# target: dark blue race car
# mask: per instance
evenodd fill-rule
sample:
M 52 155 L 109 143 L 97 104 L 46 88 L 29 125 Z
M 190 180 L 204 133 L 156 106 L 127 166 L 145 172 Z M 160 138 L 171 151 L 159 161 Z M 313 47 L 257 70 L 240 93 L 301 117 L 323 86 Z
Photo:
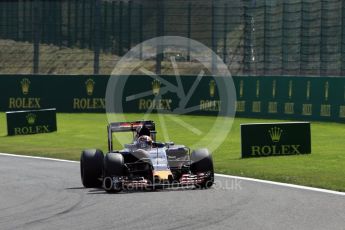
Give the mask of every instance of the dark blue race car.
M 207 149 L 199 149 L 191 152 L 189 148 L 183 145 L 176 145 L 171 142 L 167 143 L 157 142 L 156 137 L 155 123 L 152 121 L 136 121 L 132 122 L 122 122 L 110 123 L 108 126 L 108 152 L 104 155 L 102 151 L 97 149 L 86 150 L 82 151 L 80 162 L 81 178 L 84 187 L 102 187 L 109 192 L 118 192 L 127 188 L 160 188 L 176 186 L 195 186 L 199 188 L 208 188 L 212 186 L 214 182 L 214 173 L 212 156 Z M 133 142 L 129 144 L 125 144 L 122 150 L 113 150 L 113 132 L 132 132 L 133 136 Z

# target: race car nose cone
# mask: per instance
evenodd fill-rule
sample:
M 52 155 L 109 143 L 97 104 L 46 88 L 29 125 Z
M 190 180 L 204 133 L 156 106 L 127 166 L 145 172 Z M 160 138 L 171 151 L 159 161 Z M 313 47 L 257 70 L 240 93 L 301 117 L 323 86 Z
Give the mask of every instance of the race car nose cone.
M 172 174 L 170 170 L 160 170 L 158 171 L 154 171 L 153 174 L 154 178 L 158 178 L 160 180 L 168 180 L 170 175 L 171 178 L 172 176 Z

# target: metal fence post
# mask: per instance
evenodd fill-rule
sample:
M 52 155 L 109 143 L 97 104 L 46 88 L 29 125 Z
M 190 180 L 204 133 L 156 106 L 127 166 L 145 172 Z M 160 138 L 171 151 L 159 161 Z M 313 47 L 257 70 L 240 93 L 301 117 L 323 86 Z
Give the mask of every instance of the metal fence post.
M 107 29 L 108 25 L 107 23 L 108 15 L 107 13 L 108 5 L 106 1 L 105 1 L 101 4 L 103 4 L 103 21 L 102 30 L 103 28 L 102 33 L 103 31 L 102 36 L 102 46 L 103 52 L 106 52 L 107 48 L 108 41 L 107 38 Z
M 60 47 L 62 46 L 63 34 L 63 12 L 62 14 L 63 2 L 61 1 L 59 2 L 58 3 L 58 46 Z
M 189 1 L 188 5 L 188 9 L 187 22 L 187 35 L 188 39 L 187 54 L 187 61 L 189 61 L 192 59 L 190 58 L 191 52 L 191 40 L 190 42 L 191 36 L 191 22 L 192 24 L 191 19 L 191 4 Z
M 33 12 L 33 7 L 34 3 L 31 1 L 29 1 L 30 6 L 29 11 L 29 17 L 30 33 L 31 31 L 29 38 L 30 40 L 28 41 L 33 42 L 34 34 L 33 36 L 34 32 L 34 27 L 33 23 L 34 25 Z
M 82 16 L 81 20 L 82 24 L 81 22 L 81 47 L 82 49 L 85 48 L 85 28 L 86 6 L 86 1 L 84 0 L 82 0 L 81 5 L 82 3 L 82 13 L 81 18 Z
M 95 1 L 94 20 L 94 75 L 99 74 L 99 64 L 100 46 L 100 37 L 101 15 L 101 7 L 100 0 L 93 0 Z
M 127 23 L 128 21 L 127 27 L 128 37 L 127 35 L 128 42 L 127 46 L 128 52 L 131 48 L 131 18 L 132 14 L 131 16 L 132 10 L 132 1 L 129 1 L 128 4 L 127 18 L 128 16 Z
M 215 30 L 215 0 L 212 0 L 211 13 L 211 38 L 212 54 L 212 62 L 211 64 L 212 72 L 215 73 L 217 69 L 216 62 L 216 58 L 217 49 L 216 45 Z
M 140 51 L 140 60 L 144 59 L 143 58 L 143 49 L 142 45 L 143 39 L 143 5 L 141 4 L 138 6 L 140 7 L 139 10 L 139 35 Z
M 123 15 L 123 3 L 121 0 L 119 7 L 119 31 L 118 35 L 119 34 L 118 51 L 119 56 L 122 56 L 123 54 L 122 36 L 122 27 L 123 21 L 122 23 Z
M 41 32 L 41 37 L 40 35 L 41 42 L 45 43 L 46 41 L 46 36 L 45 38 L 46 32 L 46 20 L 45 16 L 46 8 L 46 2 L 44 1 L 42 2 L 41 3 L 41 29 L 42 27 Z M 35 15 L 34 16 L 35 18 Z
M 345 3 L 343 0 L 342 2 L 342 9 L 341 7 L 342 13 L 342 18 L 341 41 L 341 72 L 340 74 L 344 76 L 345 74 Z
M 267 25 L 268 24 L 267 19 L 268 21 L 267 5 L 267 1 L 265 1 L 264 8 L 264 21 L 263 26 L 264 24 L 263 33 L 263 39 L 264 37 L 263 46 L 263 72 L 260 67 L 260 71 L 261 69 L 260 73 L 264 72 L 263 73 L 264 75 L 267 74 L 268 65 L 267 64 L 268 57 L 269 55 L 267 49 L 268 49 L 266 41 L 267 42 L 268 39 L 267 36 L 267 30 L 269 29 Z
M 224 7 L 224 14 L 223 31 L 223 62 L 226 63 L 227 61 L 227 25 L 228 21 L 227 23 L 228 17 L 227 19 L 228 11 L 228 6 L 225 2 Z
M 11 18 L 9 14 L 10 10 L 10 6 L 9 8 L 10 3 L 7 1 L 6 0 L 3 4 L 4 12 L 4 16 L 5 26 L 6 24 L 5 29 L 5 34 L 4 38 L 6 39 L 10 37 L 10 25 L 9 27 L 10 22 L 10 18 Z
M 48 38 L 48 43 L 56 45 L 57 41 L 57 30 L 56 32 L 57 26 L 56 24 L 57 20 L 57 1 L 53 2 L 48 2 L 48 7 L 45 17 L 49 22 L 47 25 L 47 29 L 48 33 L 47 32 Z
M 33 47 L 34 51 L 33 62 L 33 73 L 35 74 L 39 73 L 39 54 L 40 36 L 40 9 L 38 0 L 35 0 L 34 3 L 34 13 L 33 34 Z
M 157 9 L 156 8 L 157 15 L 156 13 L 157 22 L 156 26 L 157 26 L 156 30 L 157 37 L 161 37 L 164 36 L 164 0 L 157 0 L 157 5 L 156 3 Z M 161 74 L 161 63 L 164 57 L 164 51 L 163 42 L 165 42 L 161 39 L 158 43 L 162 43 L 157 46 L 156 53 L 156 73 L 157 75 Z
M 287 4 L 285 3 L 283 3 L 282 20 L 282 41 L 281 45 L 282 49 L 282 56 L 281 60 L 282 64 L 282 74 L 285 74 L 287 69 L 287 66 L 289 65 L 286 65 L 288 62 L 289 61 L 286 54 L 286 50 L 288 46 L 285 41 L 286 40 L 287 33 L 286 33 L 287 15 L 288 17 L 287 8 Z
M 26 9 L 27 9 L 26 6 L 27 4 L 25 0 L 23 0 L 22 3 L 22 13 L 23 11 L 22 18 L 22 28 L 23 32 L 22 35 L 22 41 L 27 41 L 26 38 L 26 34 L 27 30 L 26 25 L 27 20 Z
M 330 0 L 326 1 L 321 1 L 321 29 L 320 52 L 320 75 L 325 76 L 333 75 L 338 76 L 341 72 L 340 70 L 341 48 L 340 42 L 342 37 L 341 31 L 343 26 L 340 18 L 342 18 L 342 1 L 334 0 Z
M 253 62 L 255 62 L 254 58 L 255 58 L 254 54 L 253 27 L 254 16 L 252 0 L 245 0 L 244 3 L 244 18 L 245 22 L 244 35 L 244 54 L 243 58 L 244 68 L 243 72 L 246 74 L 255 74 L 255 66 L 253 69 Z
M 116 51 L 115 50 L 114 41 L 116 41 L 115 36 L 116 38 L 115 23 L 116 23 L 115 19 L 116 15 L 115 12 L 115 8 L 116 6 L 114 0 L 111 5 L 111 38 L 112 36 L 111 43 L 112 41 L 111 46 L 111 50 L 112 54 L 115 54 Z
M 1 2 L 0 3 L 1 4 L 0 11 L 0 33 L 1 37 L 5 37 L 4 34 L 5 36 L 4 30 L 5 32 L 5 25 L 4 21 L 6 20 L 4 20 L 5 16 L 5 3 Z
M 71 35 L 72 37 L 71 28 L 71 1 L 68 1 L 67 6 L 67 31 L 68 41 L 67 46 L 70 47 L 72 46 L 72 42 Z
M 78 25 L 79 25 L 78 21 L 79 17 L 78 18 L 79 8 L 78 10 L 79 6 L 78 8 L 79 4 L 79 0 L 75 0 L 74 5 L 75 5 L 74 22 L 74 45 L 77 44 L 78 40 Z
M 89 40 L 88 45 L 89 43 L 89 49 L 92 49 L 94 44 L 93 45 L 94 41 L 93 39 L 94 35 L 93 33 L 94 31 L 94 27 L 93 29 L 94 23 L 94 0 L 89 0 L 89 6 L 90 10 L 89 12 L 90 16 L 89 23 Z
M 16 29 L 15 27 L 16 31 L 15 33 L 16 35 L 16 39 L 18 42 L 19 38 L 20 27 L 19 22 L 19 0 L 16 0 L 15 3 L 15 15 L 16 25 Z

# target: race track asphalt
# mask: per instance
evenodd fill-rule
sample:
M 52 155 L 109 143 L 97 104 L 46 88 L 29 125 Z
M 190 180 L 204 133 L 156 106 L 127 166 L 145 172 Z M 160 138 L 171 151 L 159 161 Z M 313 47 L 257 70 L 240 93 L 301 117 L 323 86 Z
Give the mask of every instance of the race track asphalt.
M 217 177 L 215 187 L 208 190 L 182 189 L 171 189 L 152 192 L 142 191 L 130 191 L 117 194 L 108 194 L 100 189 L 84 189 L 81 184 L 78 163 L 52 161 L 0 155 L 0 229 L 45 229 L 117 229 L 217 229 L 323 229 L 345 229 L 345 196 L 330 194 L 241 180 Z

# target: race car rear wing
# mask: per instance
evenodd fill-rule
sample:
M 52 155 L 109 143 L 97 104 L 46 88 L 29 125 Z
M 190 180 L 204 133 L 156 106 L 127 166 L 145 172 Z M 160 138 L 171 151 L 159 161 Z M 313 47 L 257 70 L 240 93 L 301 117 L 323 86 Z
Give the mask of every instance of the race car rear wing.
M 148 130 L 149 128 L 152 137 L 155 141 L 155 136 L 156 132 L 155 129 L 155 125 L 154 121 L 135 121 L 131 122 L 117 122 L 111 123 L 107 126 L 108 136 L 108 148 L 110 153 L 113 149 L 113 146 L 112 133 L 117 132 L 134 132 L 139 128 L 145 126 Z
M 137 128 L 140 127 L 144 126 L 148 128 L 150 130 L 155 131 L 155 125 L 154 121 L 134 121 L 132 122 L 118 122 L 110 123 L 108 126 L 109 129 L 111 129 L 111 132 L 123 132 L 136 131 Z

